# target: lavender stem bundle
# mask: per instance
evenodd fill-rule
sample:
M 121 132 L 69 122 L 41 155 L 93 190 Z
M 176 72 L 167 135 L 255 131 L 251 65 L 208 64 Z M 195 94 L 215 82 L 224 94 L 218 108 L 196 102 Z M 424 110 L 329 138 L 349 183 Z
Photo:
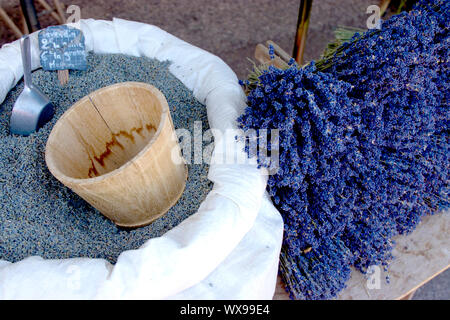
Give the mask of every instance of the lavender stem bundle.
M 383 22 L 381 30 L 370 30 L 362 34 L 357 34 L 317 64 L 313 62 L 302 68 L 292 64 L 285 70 L 270 67 L 258 71 L 258 75 L 242 83 L 248 87 L 248 106 L 238 120 L 241 129 L 280 129 L 279 171 L 269 177 L 267 189 L 284 220 L 284 236 L 280 262 L 280 271 L 291 298 L 326 299 L 335 297 L 345 286 L 350 276 L 352 266 L 364 273 L 373 265 L 380 265 L 386 268 L 393 257 L 394 236 L 411 232 L 425 215 L 449 208 L 449 120 L 449 44 L 450 2 L 442 0 L 421 1 L 409 12 L 404 12 Z M 264 152 L 257 155 L 260 166 L 270 166 L 270 160 Z

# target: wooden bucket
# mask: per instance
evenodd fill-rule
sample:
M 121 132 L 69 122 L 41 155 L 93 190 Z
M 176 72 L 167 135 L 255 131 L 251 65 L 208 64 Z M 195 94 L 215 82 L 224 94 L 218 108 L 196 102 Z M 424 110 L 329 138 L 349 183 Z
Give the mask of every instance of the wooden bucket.
M 47 141 L 45 157 L 48 168 L 55 177 L 119 226 L 130 227 L 142 226 L 148 224 L 165 213 L 177 202 L 184 190 L 187 177 L 187 168 L 181 153 L 166 99 L 160 91 L 151 85 L 137 82 L 125 82 L 100 89 L 81 99 L 65 112 L 55 125 Z

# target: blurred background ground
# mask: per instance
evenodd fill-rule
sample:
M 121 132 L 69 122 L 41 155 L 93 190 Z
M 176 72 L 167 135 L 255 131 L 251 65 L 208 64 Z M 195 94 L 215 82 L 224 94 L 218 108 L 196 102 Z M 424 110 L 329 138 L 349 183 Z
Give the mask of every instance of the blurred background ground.
M 81 18 L 110 19 L 114 17 L 153 24 L 192 44 L 218 55 L 235 71 L 239 78 L 244 79 L 251 65 L 247 58 L 253 59 L 254 50 L 257 43 L 273 40 L 290 54 L 293 49 L 300 0 L 126 0 L 60 0 L 67 6 L 73 4 L 81 7 Z M 305 54 L 305 61 L 318 59 L 326 46 L 333 38 L 333 29 L 337 26 L 349 26 L 365 28 L 367 19 L 366 8 L 372 4 L 378 4 L 379 0 L 315 0 L 313 4 Z M 443 299 L 450 300 L 450 270 L 448 270 L 417 291 L 413 299 Z M 19 26 L 21 25 L 19 0 L 0 0 L 1 5 Z M 4 21 L 0 19 L 0 45 L 15 40 L 15 36 L 5 25 Z M 41 27 L 45 27 L 57 23 L 50 15 L 40 16 Z M 43 11 L 42 7 L 35 1 L 38 11 Z
M 288 52 L 292 54 L 299 6 L 299 0 L 283 0 L 279 1 L 267 0 L 143 0 L 62 0 L 66 5 L 75 4 L 81 8 L 81 18 L 110 19 L 114 17 L 154 24 L 184 40 L 211 52 L 219 56 L 228 63 L 240 78 L 244 77 L 250 65 L 246 58 L 252 58 L 256 44 L 268 40 L 273 40 Z M 367 17 L 365 13 L 367 6 L 372 2 L 367 0 L 340 0 L 338 5 L 334 0 L 316 0 L 313 6 L 307 45 L 305 55 L 306 61 L 318 58 L 328 42 L 333 38 L 332 29 L 337 25 L 350 25 L 364 28 Z M 20 9 L 19 0 L 0 0 L 3 7 L 20 26 Z M 0 44 L 14 40 L 14 35 L 5 27 L 4 22 L 0 20 L 2 24 L 0 28 Z M 49 15 L 39 17 L 42 27 L 55 24 L 56 20 Z M 35 5 L 40 12 L 44 10 L 36 0 Z M 46 1 L 52 4 L 52 0 Z

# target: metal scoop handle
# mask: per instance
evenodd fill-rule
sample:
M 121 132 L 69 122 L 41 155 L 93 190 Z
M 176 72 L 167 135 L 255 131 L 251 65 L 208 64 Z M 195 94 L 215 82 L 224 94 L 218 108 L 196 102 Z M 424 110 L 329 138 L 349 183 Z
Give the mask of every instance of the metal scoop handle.
M 28 35 L 25 35 L 21 37 L 20 42 L 22 61 L 24 77 L 24 84 L 25 86 L 30 88 L 32 87 L 31 70 L 31 55 L 30 40 Z
M 47 97 L 36 87 L 32 86 L 31 69 L 31 51 L 30 40 L 28 36 L 23 36 L 20 40 L 21 52 L 22 56 L 24 79 L 24 89 L 17 99 L 12 110 L 10 121 L 10 129 L 12 134 L 28 135 L 37 130 L 52 118 L 54 111 L 53 105 Z

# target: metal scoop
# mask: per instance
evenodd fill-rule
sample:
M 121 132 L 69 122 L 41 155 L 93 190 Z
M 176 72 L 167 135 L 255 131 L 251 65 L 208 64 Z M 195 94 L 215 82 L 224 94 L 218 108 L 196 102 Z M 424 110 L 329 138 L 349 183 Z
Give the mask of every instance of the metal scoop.
M 31 65 L 30 42 L 28 35 L 24 35 L 20 40 L 24 77 L 24 88 L 14 105 L 10 121 L 10 129 L 12 134 L 18 134 L 26 136 L 36 131 L 40 128 L 53 117 L 54 111 L 53 105 L 47 97 L 37 88 L 33 86 L 31 75 Z

